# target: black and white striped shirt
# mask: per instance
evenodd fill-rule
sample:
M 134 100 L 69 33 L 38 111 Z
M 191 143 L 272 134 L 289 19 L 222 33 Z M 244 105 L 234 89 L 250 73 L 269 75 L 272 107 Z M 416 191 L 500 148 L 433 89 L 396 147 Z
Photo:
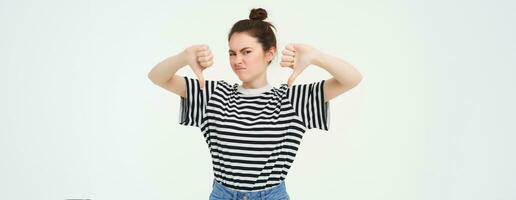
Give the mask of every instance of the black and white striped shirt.
M 323 80 L 318 82 L 294 85 L 289 89 L 287 84 L 283 84 L 279 87 L 270 87 L 254 90 L 260 92 L 250 93 L 237 84 L 230 84 L 222 80 L 206 80 L 204 89 L 200 90 L 198 79 L 184 77 L 186 83 L 187 97 L 181 97 L 180 125 L 199 127 L 208 146 L 211 154 L 215 179 L 227 187 L 241 191 L 256 191 L 270 188 L 279 184 L 285 179 L 294 159 L 304 133 L 308 129 L 315 128 L 328 131 L 329 123 L 329 102 L 324 102 Z

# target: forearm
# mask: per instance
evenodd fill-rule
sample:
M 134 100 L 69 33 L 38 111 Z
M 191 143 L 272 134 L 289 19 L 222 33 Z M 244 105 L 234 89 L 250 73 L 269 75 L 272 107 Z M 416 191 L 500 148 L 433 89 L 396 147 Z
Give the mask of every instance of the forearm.
M 362 77 L 361 73 L 356 69 L 349 63 L 339 58 L 319 51 L 313 60 L 313 64 L 318 66 L 324 69 L 330 73 L 340 84 L 346 85 L 350 84 L 352 85 L 357 84 L 361 81 Z
M 148 78 L 153 82 L 157 84 L 163 83 L 167 81 L 174 76 L 177 71 L 181 68 L 187 65 L 187 59 L 186 61 L 185 51 L 181 51 L 181 52 L 173 56 L 171 56 L 162 61 L 154 66 L 150 72 L 148 74 Z

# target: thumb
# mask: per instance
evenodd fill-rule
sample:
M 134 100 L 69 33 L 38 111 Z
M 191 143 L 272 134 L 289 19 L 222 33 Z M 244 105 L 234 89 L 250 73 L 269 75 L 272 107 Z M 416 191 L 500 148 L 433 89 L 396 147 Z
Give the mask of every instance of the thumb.
M 288 87 L 290 88 L 293 84 L 295 79 L 296 79 L 300 72 L 298 70 L 294 70 L 290 77 L 289 76 L 288 83 Z
M 195 73 L 199 81 L 201 91 L 202 90 L 203 90 L 205 84 L 205 80 L 203 75 L 202 70 L 198 69 L 199 70 L 195 70 Z

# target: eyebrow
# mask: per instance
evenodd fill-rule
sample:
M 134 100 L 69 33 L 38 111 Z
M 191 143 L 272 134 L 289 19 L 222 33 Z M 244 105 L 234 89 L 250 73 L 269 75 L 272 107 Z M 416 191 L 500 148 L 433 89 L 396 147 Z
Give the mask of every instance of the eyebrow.
M 253 49 L 250 47 L 245 47 L 243 48 L 239 51 L 244 51 L 246 49 Z M 228 52 L 234 52 L 234 51 L 230 49 Z

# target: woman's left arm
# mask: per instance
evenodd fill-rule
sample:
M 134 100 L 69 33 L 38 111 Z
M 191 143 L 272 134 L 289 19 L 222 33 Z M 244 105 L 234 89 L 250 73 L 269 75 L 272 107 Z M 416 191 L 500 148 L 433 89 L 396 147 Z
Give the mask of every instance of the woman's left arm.
M 280 63 L 282 67 L 288 67 L 294 69 L 288 81 L 289 87 L 292 86 L 294 81 L 301 72 L 308 66 L 312 64 L 321 67 L 330 73 L 333 77 L 333 78 L 326 80 L 323 86 L 324 96 L 324 101 L 326 102 L 351 89 L 357 85 L 362 79 L 361 73 L 350 64 L 343 60 L 334 56 L 324 53 L 309 45 L 303 44 L 293 44 L 291 43 L 286 46 L 282 53 L 283 55 Z
M 324 95 L 324 101 L 326 102 L 338 96 L 351 89 L 360 83 L 362 79 L 361 73 L 349 63 L 337 57 L 316 50 L 315 57 L 311 63 L 322 68 L 329 72 L 333 77 L 325 81 L 325 84 L 323 85 Z

